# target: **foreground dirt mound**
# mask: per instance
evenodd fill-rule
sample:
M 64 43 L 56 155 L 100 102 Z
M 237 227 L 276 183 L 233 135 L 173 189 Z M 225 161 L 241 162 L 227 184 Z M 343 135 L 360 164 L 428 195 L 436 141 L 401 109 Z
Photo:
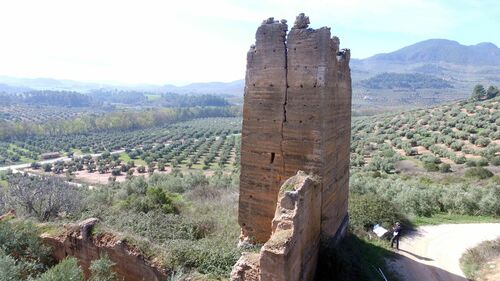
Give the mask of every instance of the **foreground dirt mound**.
M 90 274 L 89 267 L 92 261 L 97 259 L 102 255 L 106 254 L 115 264 L 113 268 L 116 273 L 125 281 L 149 280 L 153 281 L 160 280 L 166 280 L 169 274 L 166 270 L 162 269 L 144 256 L 138 248 L 128 244 L 126 241 L 121 240 L 113 234 L 109 233 L 101 233 L 92 237 L 92 229 L 98 221 L 97 219 L 88 219 L 77 225 L 66 226 L 66 231 L 62 235 L 52 236 L 46 233 L 41 235 L 44 243 L 53 249 L 53 256 L 56 261 L 60 261 L 69 256 L 76 257 L 87 278 Z

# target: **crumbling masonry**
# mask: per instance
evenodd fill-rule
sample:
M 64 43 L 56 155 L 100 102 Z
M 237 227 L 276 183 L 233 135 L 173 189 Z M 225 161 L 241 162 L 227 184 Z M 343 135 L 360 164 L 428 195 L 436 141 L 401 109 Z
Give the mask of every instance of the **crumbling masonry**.
M 347 213 L 351 116 L 351 81 L 349 65 L 350 53 L 348 49 L 339 50 L 339 38 L 330 36 L 330 28 L 308 29 L 309 18 L 300 13 L 289 33 L 285 19 L 279 22 L 271 18 L 263 22 L 256 32 L 256 43 L 248 51 L 243 116 L 239 210 L 239 223 L 241 227 L 241 243 L 266 243 L 258 257 L 248 257 L 255 262 L 243 265 L 241 259 L 233 271 L 233 280 L 309 280 L 314 274 L 320 241 L 326 243 L 339 240 L 347 225 Z M 295 175 L 299 170 L 315 176 L 314 185 L 301 174 L 290 180 L 296 184 L 289 186 L 283 185 L 286 180 Z M 256 268 L 257 273 L 251 270 L 258 279 L 246 278 L 241 268 Z M 290 265 L 298 270 L 293 276 L 283 276 L 291 272 Z M 286 203 L 282 202 L 286 192 L 292 194 Z M 287 211 L 291 212 L 284 223 L 282 217 Z

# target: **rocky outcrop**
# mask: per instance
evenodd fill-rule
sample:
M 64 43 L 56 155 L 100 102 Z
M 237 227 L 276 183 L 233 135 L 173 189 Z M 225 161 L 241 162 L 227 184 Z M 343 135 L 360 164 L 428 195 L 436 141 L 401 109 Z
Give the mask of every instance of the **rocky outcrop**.
M 113 269 L 121 279 L 125 281 L 152 280 L 166 280 L 168 277 L 168 273 L 143 256 L 138 249 L 119 239 L 115 235 L 108 233 L 102 233 L 92 237 L 92 230 L 98 219 L 88 219 L 77 225 L 68 226 L 66 231 L 63 235 L 53 236 L 46 234 L 42 234 L 42 239 L 44 244 L 52 248 L 54 259 L 59 262 L 70 255 L 78 259 L 79 264 L 82 268 L 86 277 L 90 275 L 89 267 L 92 261 L 98 259 L 105 254 L 115 263 Z
M 351 84 L 349 64 L 350 54 L 349 50 L 339 50 L 339 38 L 331 36 L 330 29 L 325 27 L 318 29 L 308 28 L 309 18 L 301 13 L 297 18 L 293 28 L 287 33 L 288 27 L 285 20 L 277 21 L 272 18 L 265 20 L 257 30 L 255 43 L 248 52 L 244 102 L 241 156 L 241 168 L 239 210 L 239 221 L 242 231 L 241 242 L 264 243 L 269 239 L 272 231 L 272 221 L 275 213 L 279 190 L 284 181 L 300 170 L 320 176 L 321 193 L 321 234 L 326 240 L 339 237 L 346 225 L 349 170 L 350 131 L 351 119 Z
M 233 269 L 231 276 L 232 280 L 271 280 L 278 281 L 313 280 L 317 262 L 320 244 L 321 216 L 321 198 L 322 194 L 318 179 L 308 176 L 304 172 L 300 172 L 295 176 L 289 179 L 283 184 L 280 191 L 275 215 L 272 224 L 272 234 L 270 238 L 262 247 L 259 254 L 255 253 L 244 253 Z
M 260 254 L 254 253 L 244 252 L 233 268 L 231 275 L 231 280 L 236 281 L 257 281 L 261 279 L 259 279 L 260 269 Z

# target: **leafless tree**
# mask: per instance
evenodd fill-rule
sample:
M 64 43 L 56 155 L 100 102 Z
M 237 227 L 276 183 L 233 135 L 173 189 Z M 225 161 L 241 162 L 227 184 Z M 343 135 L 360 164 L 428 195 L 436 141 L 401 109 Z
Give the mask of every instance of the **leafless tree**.
M 26 174 L 22 175 L 18 174 L 8 178 L 9 186 L 6 193 L 5 200 L 8 207 L 15 209 L 20 213 L 37 218 L 42 221 L 47 221 L 58 216 L 62 213 L 73 214 L 77 212 L 81 209 L 82 193 L 80 187 L 65 182 L 61 179 L 54 177 L 44 177 L 30 176 Z

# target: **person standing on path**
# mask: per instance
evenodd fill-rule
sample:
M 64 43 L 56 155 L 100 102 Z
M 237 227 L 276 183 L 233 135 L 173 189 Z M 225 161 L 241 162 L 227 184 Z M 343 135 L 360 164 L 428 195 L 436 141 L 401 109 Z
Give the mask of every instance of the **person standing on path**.
M 394 242 L 396 245 L 396 249 L 400 250 L 399 249 L 399 241 L 401 234 L 402 227 L 401 226 L 399 222 L 396 222 L 396 223 L 392 230 L 393 231 L 393 235 L 391 239 L 391 248 L 393 248 Z

